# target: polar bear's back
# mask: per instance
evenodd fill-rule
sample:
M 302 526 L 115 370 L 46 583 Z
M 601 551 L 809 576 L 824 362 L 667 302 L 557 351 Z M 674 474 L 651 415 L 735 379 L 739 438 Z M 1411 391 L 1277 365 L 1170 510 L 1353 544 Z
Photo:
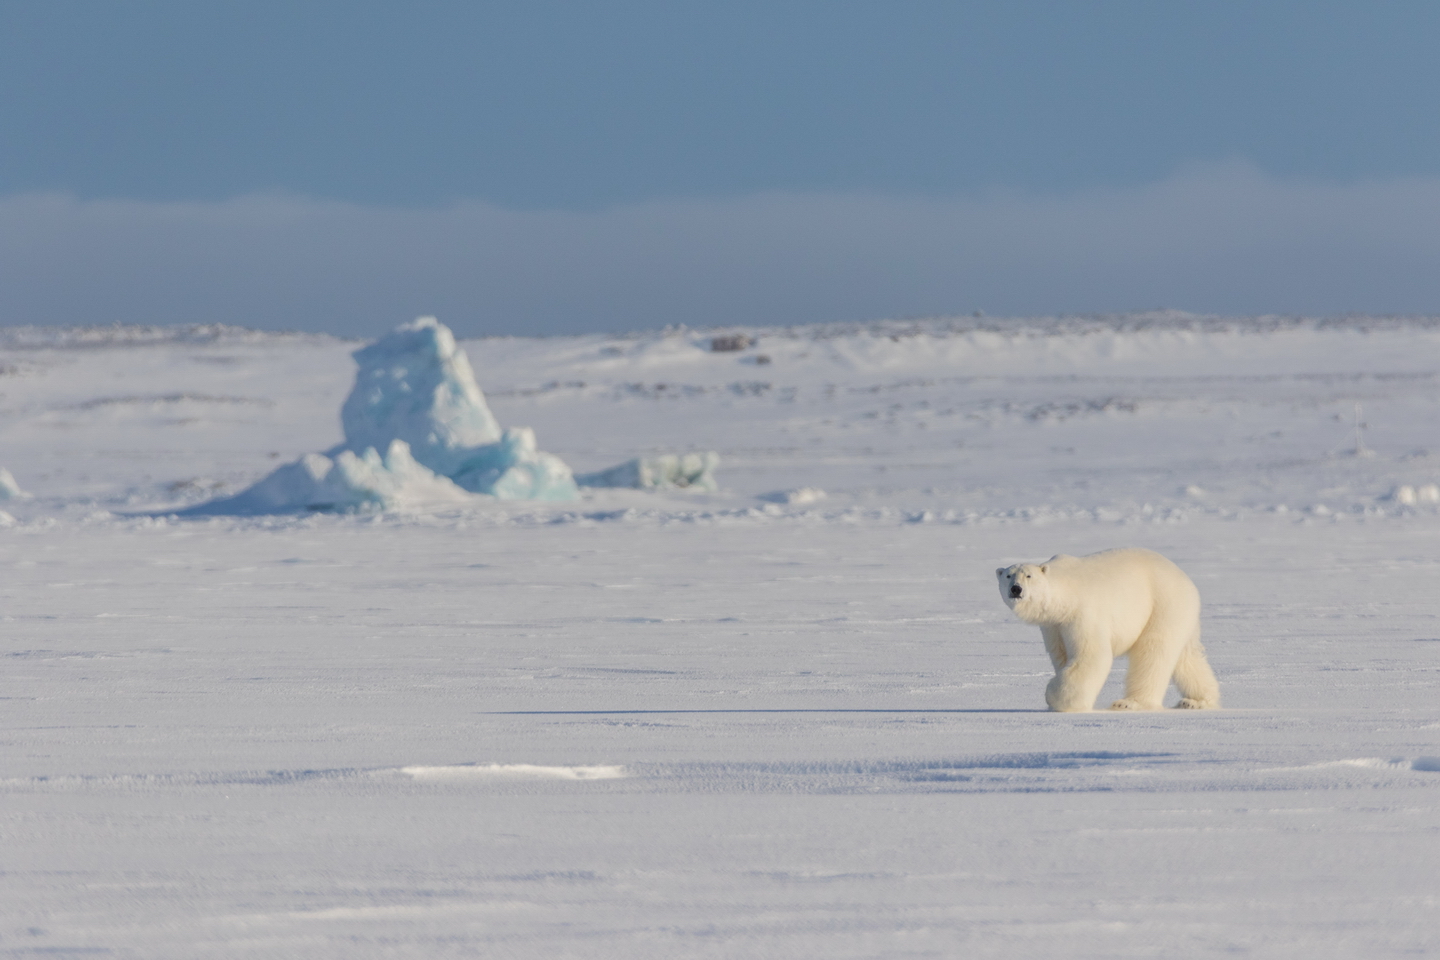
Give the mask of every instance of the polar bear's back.
M 1134 622 L 1125 625 L 1138 630 L 1157 616 L 1165 620 L 1198 621 L 1200 606 L 1198 590 L 1188 576 L 1174 563 L 1159 553 L 1141 548 L 1119 548 L 1082 557 L 1058 556 L 1048 562 L 1052 578 L 1057 576 L 1067 589 L 1084 598 L 1084 606 L 1090 610 L 1103 609 L 1118 619 Z

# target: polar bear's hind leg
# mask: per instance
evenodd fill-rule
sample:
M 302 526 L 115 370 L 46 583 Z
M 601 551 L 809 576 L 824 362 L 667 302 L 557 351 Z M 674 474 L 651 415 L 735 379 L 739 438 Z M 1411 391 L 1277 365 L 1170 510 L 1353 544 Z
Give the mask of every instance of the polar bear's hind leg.
M 1188 709 L 1211 709 L 1220 707 L 1220 694 L 1217 680 L 1209 664 L 1197 630 L 1182 651 L 1174 672 L 1174 680 L 1182 698 L 1176 707 Z
M 1178 653 L 1173 638 L 1173 625 L 1152 622 L 1132 646 L 1128 654 L 1128 666 L 1125 679 L 1125 697 L 1111 704 L 1111 710 L 1157 710 L 1163 708 L 1163 697 L 1175 670 Z

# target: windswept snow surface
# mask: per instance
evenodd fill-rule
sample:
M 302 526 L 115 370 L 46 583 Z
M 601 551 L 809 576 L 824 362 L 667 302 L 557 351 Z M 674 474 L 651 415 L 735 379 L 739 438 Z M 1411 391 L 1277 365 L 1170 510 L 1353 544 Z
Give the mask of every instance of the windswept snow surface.
M 336 957 L 1392 957 L 1440 954 L 1440 505 L 1418 492 L 1440 482 L 1440 326 L 1429 320 L 1232 320 L 1167 315 L 480 340 L 465 344 L 498 422 L 528 423 L 581 472 L 664 453 L 715 449 L 726 463 L 719 492 L 592 490 L 568 505 L 466 500 L 366 515 L 180 518 L 177 510 L 251 485 L 281 463 L 336 446 L 355 343 L 216 328 L 0 331 L 0 460 L 32 498 L 5 501 L 0 584 L 0 955 Z M 997 565 L 1123 545 L 1150 546 L 1177 560 L 1202 589 L 1206 643 L 1225 695 L 1225 710 L 1056 715 L 1041 711 L 1049 665 L 1036 631 L 1010 616 L 993 585 Z M 713 353 L 710 338 L 736 331 L 759 340 L 745 351 Z

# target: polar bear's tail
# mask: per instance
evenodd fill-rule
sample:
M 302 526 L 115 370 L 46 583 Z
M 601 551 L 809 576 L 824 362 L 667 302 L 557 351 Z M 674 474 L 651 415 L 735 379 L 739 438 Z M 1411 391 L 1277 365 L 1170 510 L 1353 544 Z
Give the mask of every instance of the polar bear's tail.
M 1182 708 L 1217 708 L 1221 705 L 1218 682 L 1209 664 L 1197 629 L 1194 635 L 1183 649 L 1174 672 L 1174 682 L 1182 698 L 1178 706 Z

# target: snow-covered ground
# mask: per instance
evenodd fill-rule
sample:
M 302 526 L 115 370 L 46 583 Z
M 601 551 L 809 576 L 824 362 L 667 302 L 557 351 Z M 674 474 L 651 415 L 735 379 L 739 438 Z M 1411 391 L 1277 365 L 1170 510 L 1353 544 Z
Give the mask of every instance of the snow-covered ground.
M 477 377 L 500 424 L 526 426 L 579 473 L 647 454 L 718 450 L 720 493 L 589 490 L 578 503 L 476 501 L 382 514 L 175 518 L 173 512 L 244 488 L 288 460 L 336 445 L 357 343 L 221 329 L 0 330 L 0 463 L 32 498 L 0 501 L 0 955 L 355 957 L 1377 957 L 1440 955 L 1440 508 L 1423 491 L 1440 480 L 1440 324 L 1428 320 L 1234 321 L 1166 314 L 1083 320 L 954 321 L 744 331 L 759 342 L 738 352 L 711 352 L 712 331 L 466 342 Z M 1122 545 L 1150 546 L 1177 560 L 1202 589 L 1206 643 L 1226 701 L 1220 712 L 1043 713 L 1048 663 L 1036 630 L 1015 621 L 996 594 L 995 566 Z

